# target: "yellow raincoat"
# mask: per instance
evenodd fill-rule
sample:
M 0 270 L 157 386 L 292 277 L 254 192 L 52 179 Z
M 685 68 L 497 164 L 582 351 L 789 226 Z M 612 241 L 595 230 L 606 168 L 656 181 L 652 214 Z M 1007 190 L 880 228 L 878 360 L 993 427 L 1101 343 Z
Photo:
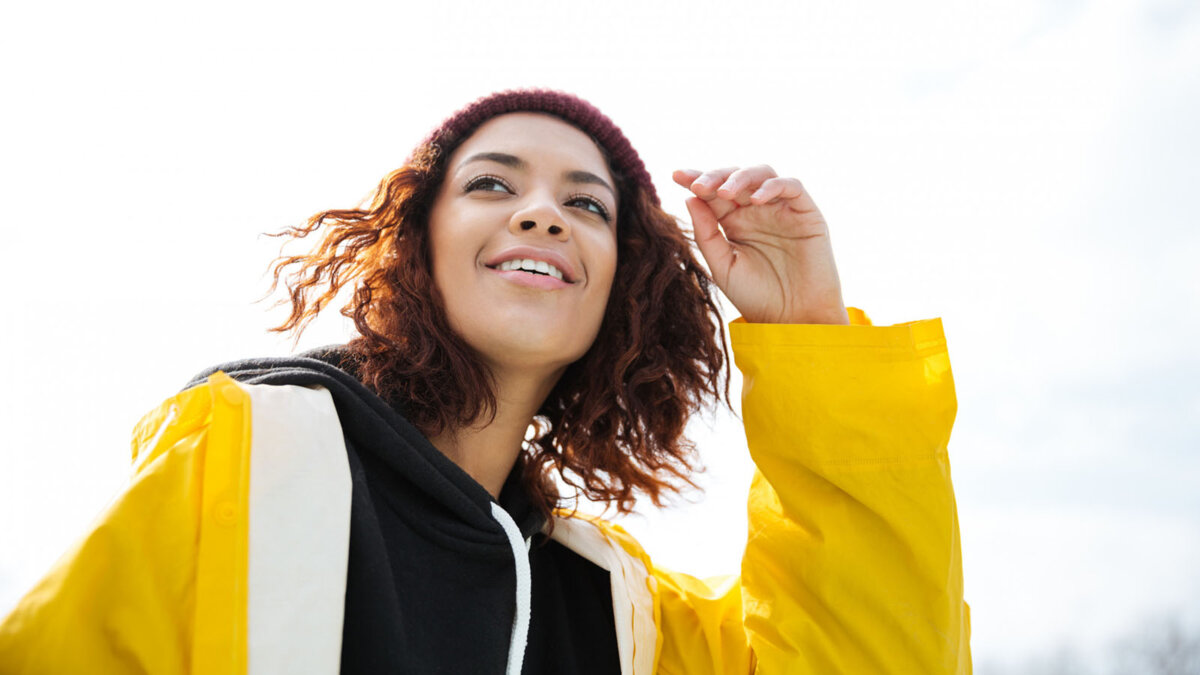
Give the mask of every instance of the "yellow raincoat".
M 553 537 L 610 572 L 622 674 L 765 673 L 970 673 L 969 613 L 963 598 L 959 529 L 946 449 L 956 408 L 953 379 L 939 319 L 891 326 L 759 325 L 738 321 L 730 325 L 735 360 L 744 377 L 743 418 L 756 473 L 749 497 L 749 535 L 740 576 L 709 582 L 658 568 L 633 538 L 616 525 L 579 518 L 559 518 Z M 0 623 L 0 673 L 228 673 L 337 672 L 340 645 L 350 485 L 336 414 L 327 391 L 288 386 L 243 385 L 219 373 L 149 412 L 134 430 L 134 480 L 96 525 Z M 851 309 L 854 323 L 866 324 L 865 315 Z

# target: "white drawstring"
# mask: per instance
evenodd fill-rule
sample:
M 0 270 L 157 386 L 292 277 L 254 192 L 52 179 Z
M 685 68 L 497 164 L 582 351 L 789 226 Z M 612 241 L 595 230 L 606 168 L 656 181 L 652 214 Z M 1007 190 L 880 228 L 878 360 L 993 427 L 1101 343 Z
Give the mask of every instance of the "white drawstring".
M 531 574 L 528 553 L 528 543 L 523 541 L 519 528 L 511 517 L 499 504 L 491 502 L 492 516 L 500 523 L 510 543 L 516 567 L 516 611 L 512 630 L 506 675 L 520 675 L 527 642 L 531 610 Z

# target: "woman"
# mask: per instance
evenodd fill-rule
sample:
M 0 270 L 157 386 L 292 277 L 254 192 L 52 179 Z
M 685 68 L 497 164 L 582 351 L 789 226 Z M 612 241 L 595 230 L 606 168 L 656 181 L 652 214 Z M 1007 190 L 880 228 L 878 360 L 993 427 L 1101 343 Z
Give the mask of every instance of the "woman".
M 687 418 L 703 401 L 720 396 L 725 353 L 709 283 L 672 218 L 663 212 L 643 163 L 618 128 L 585 101 L 553 91 L 518 91 L 486 96 L 448 119 L 382 184 L 370 208 L 323 212 L 292 234 L 322 236 L 313 253 L 282 259 L 274 271 L 289 287 L 293 313 L 281 330 L 299 330 L 344 289 L 354 289 L 346 309 L 361 335 L 350 343 L 292 358 L 236 362 L 209 371 L 143 419 L 134 432 L 135 480 L 94 529 L 0 625 L 0 663 L 7 672 L 507 672 L 512 673 L 969 672 L 968 622 L 946 448 L 954 413 L 953 385 L 939 321 L 867 328 L 862 313 L 844 308 L 825 221 L 802 185 L 767 168 L 676 172 L 712 279 L 743 316 L 730 327 L 735 356 L 745 377 L 744 418 L 757 472 L 750 497 L 750 530 L 741 577 L 712 585 L 656 567 L 636 542 L 617 526 L 560 512 L 556 477 L 625 513 L 639 493 L 655 502 L 687 480 L 691 446 L 681 435 Z

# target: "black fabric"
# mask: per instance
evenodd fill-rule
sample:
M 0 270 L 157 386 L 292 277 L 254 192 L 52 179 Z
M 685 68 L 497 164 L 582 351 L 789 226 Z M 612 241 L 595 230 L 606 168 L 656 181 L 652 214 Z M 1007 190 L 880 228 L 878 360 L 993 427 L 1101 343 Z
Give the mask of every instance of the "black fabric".
M 620 673 L 620 666 L 615 634 L 610 574 L 559 543 L 537 534 L 531 556 L 531 569 L 533 580 L 532 612 L 529 639 L 523 670 L 525 674 L 567 674 Z
M 504 673 L 515 612 L 516 574 L 511 548 L 500 524 L 491 516 L 491 496 L 396 411 L 352 376 L 353 364 L 343 349 L 332 346 L 294 357 L 229 362 L 208 370 L 191 380 L 190 387 L 218 370 L 248 384 L 321 385 L 331 392 L 343 430 L 352 478 L 351 524 L 342 651 L 342 673 Z M 530 555 L 533 599 L 529 638 L 523 673 L 618 673 L 619 665 L 608 572 L 539 534 L 545 522 L 525 496 L 514 473 L 502 489 L 498 502 L 512 517 L 525 537 L 536 536 Z

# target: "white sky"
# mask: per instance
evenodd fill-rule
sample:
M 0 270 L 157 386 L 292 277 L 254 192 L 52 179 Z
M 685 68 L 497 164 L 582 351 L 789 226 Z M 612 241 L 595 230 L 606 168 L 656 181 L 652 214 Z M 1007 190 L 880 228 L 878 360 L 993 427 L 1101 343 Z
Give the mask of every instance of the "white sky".
M 1200 336 L 1200 237 L 1194 200 L 1200 173 L 1200 12 L 1192 2 L 1019 2 L 959 3 L 591 3 L 344 4 L 302 4 L 28 3 L 3 10 L 0 46 L 0 202 L 4 215 L 0 351 L 8 357 L 0 418 L 0 614 L 81 534 L 126 478 L 128 431 L 140 415 L 204 367 L 227 359 L 289 352 L 290 344 L 263 331 L 278 315 L 251 303 L 266 290 L 264 271 L 278 244 L 258 238 L 324 209 L 354 205 L 442 118 L 473 98 L 501 88 L 535 85 L 571 90 L 595 102 L 623 127 L 647 162 L 669 209 L 686 214 L 670 170 L 766 162 L 805 181 L 830 221 L 846 298 L 882 323 L 943 316 L 960 395 L 952 446 L 977 664 L 999 667 L 1064 643 L 1099 651 L 1146 616 L 1179 611 L 1195 622 L 1200 586 L 1200 359 L 1193 350 Z M 699 575 L 735 571 L 744 533 L 743 500 L 750 469 L 737 424 L 724 417 L 699 435 L 708 469 L 699 503 L 627 523 L 661 562 Z M 319 323 L 300 348 L 346 339 L 341 324 Z

